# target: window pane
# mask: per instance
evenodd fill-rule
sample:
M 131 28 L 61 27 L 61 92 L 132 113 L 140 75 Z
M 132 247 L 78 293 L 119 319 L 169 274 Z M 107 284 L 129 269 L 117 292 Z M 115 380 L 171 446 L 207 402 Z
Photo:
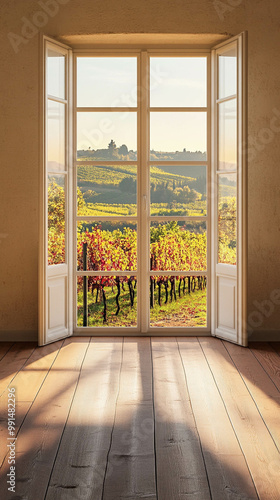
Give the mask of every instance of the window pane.
M 65 104 L 55 102 L 48 100 L 48 118 L 47 141 L 47 155 L 48 171 L 60 171 L 65 170 Z
M 220 174 L 218 181 L 218 262 L 228 264 L 236 265 L 236 221 L 237 217 L 236 200 L 237 189 L 236 186 L 236 174 Z
M 137 193 L 137 167 L 124 165 L 102 166 L 85 166 L 77 166 L 77 210 L 79 216 L 137 216 L 137 210 L 136 201 Z
M 77 105 L 80 107 L 132 107 L 137 106 L 137 57 L 77 57 Z
M 206 174 L 206 166 L 161 166 L 150 168 L 150 182 L 151 204 L 151 215 L 164 216 L 172 215 L 173 216 L 201 216 L 206 215 L 207 211 Z
M 65 263 L 65 175 L 53 175 L 48 177 L 48 265 Z
M 137 225 L 133 222 L 106 222 L 104 221 L 99 223 L 81 222 L 78 223 L 77 243 L 77 267 L 78 271 L 86 270 L 93 271 L 136 271 L 137 265 Z
M 207 61 L 205 57 L 151 57 L 150 62 L 150 103 L 151 107 L 202 107 L 206 106 L 207 90 L 207 78 L 206 74 L 207 68 Z
M 153 327 L 206 327 L 207 323 L 207 308 L 206 285 L 206 276 L 195 277 L 187 276 L 178 277 L 170 276 L 151 276 L 150 281 L 150 326 Z
M 206 222 L 201 221 L 195 222 L 180 222 L 172 221 L 170 222 L 152 222 L 150 229 L 150 265 L 151 271 L 195 271 L 206 270 L 207 264 L 207 251 Z
M 236 168 L 237 156 L 237 114 L 236 105 L 237 107 L 236 98 L 227 102 L 219 103 L 219 145 L 218 149 L 219 161 L 219 170 L 230 170 Z
M 133 276 L 115 277 L 117 276 L 94 277 L 77 277 L 77 327 L 85 326 L 92 327 L 137 327 L 137 279 Z M 85 298 L 84 291 L 87 291 Z
M 65 99 L 65 56 L 55 51 L 48 49 L 47 54 L 47 94 L 51 95 L 58 98 Z
M 81 112 L 77 114 L 77 158 L 80 159 L 114 161 L 130 160 L 134 161 L 137 157 L 137 117 L 136 113 L 126 113 L 122 112 L 106 113 L 91 113 Z
M 207 133 L 206 118 L 206 113 L 202 112 L 191 112 L 187 113 L 181 112 L 153 112 L 150 118 L 150 144 L 151 148 L 150 157 L 151 160 L 180 160 L 201 161 L 206 160 L 206 137 Z
M 234 43 L 230 48 L 218 57 L 219 84 L 219 98 L 224 98 L 236 94 L 237 88 L 237 43 Z

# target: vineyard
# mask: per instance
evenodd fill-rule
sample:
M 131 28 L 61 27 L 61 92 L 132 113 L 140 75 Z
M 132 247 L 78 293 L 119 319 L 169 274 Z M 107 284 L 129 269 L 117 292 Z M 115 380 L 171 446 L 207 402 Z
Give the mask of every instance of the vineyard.
M 78 326 L 137 326 L 137 229 L 135 221 L 123 223 L 117 222 L 92 223 L 79 222 L 77 230 L 77 271 L 130 272 L 128 276 L 102 276 L 78 277 L 77 286 Z M 206 326 L 206 279 L 203 273 L 207 268 L 207 243 L 206 222 L 152 222 L 150 230 L 150 271 L 165 271 L 171 274 L 150 276 L 150 326 L 160 327 L 165 325 L 197 327 Z M 151 215 L 206 215 L 206 200 L 203 185 L 203 179 L 183 179 L 177 174 L 170 178 L 168 173 L 164 184 L 159 176 L 151 186 Z M 103 203 L 93 202 L 95 196 L 92 190 L 84 191 L 87 186 L 81 185 L 83 191 L 78 187 L 78 215 L 106 215 L 111 216 L 136 215 L 136 182 L 134 178 L 134 167 L 113 168 L 126 176 L 119 178 L 110 175 L 110 182 L 116 182 L 112 191 L 108 187 L 108 178 L 103 178 L 99 188 L 99 199 L 103 197 Z M 65 199 L 64 188 L 56 177 L 52 176 L 49 183 L 49 214 L 48 218 L 49 240 L 49 264 L 63 263 L 65 259 Z M 236 264 L 236 205 L 233 186 L 224 185 L 219 200 L 219 262 Z M 188 276 L 188 271 L 199 271 L 201 275 L 194 277 Z M 185 275 L 178 277 L 172 275 L 172 271 L 183 271 Z M 115 203 L 114 197 L 119 198 L 122 194 L 122 200 Z M 155 175 L 160 175 L 159 169 L 155 169 Z M 133 196 L 135 203 L 124 203 L 124 201 L 133 201 Z M 126 178 L 129 169 L 131 176 Z M 88 182 L 84 177 L 83 183 Z M 190 186 L 198 188 L 200 192 Z
M 174 298 L 174 288 L 171 289 L 170 279 L 165 278 L 165 286 L 160 286 L 156 278 L 151 278 L 150 291 L 153 286 L 153 305 L 150 309 L 150 323 L 152 327 L 161 327 L 167 325 L 171 327 L 206 327 L 206 282 L 199 284 L 197 278 L 185 277 L 185 288 L 181 281 L 171 277 L 173 288 L 175 280 L 176 285 Z M 129 277 L 122 277 L 118 279 L 113 277 L 88 281 L 87 290 L 87 326 L 92 327 L 137 327 L 137 284 L 134 277 L 129 283 Z M 78 277 L 77 286 L 77 293 L 78 315 L 77 322 L 78 326 L 83 326 L 84 312 L 83 277 Z M 166 298 L 166 288 L 168 292 L 168 298 Z M 188 282 L 190 286 L 190 293 L 188 289 Z M 107 316 L 104 318 L 104 311 Z M 172 298 L 170 295 L 172 290 Z
M 116 276 L 78 278 L 78 325 L 136 326 L 136 305 L 137 281 L 135 276 L 120 277 Z M 79 271 L 85 270 L 92 271 L 137 271 L 137 233 L 135 229 L 126 226 L 113 230 L 103 229 L 101 224 L 93 226 L 90 231 L 83 230 L 83 224 L 79 224 L 77 255 L 77 267 Z M 151 229 L 151 271 L 173 271 L 179 269 L 183 271 L 195 270 L 200 271 L 206 270 L 206 232 L 198 225 L 191 231 L 186 229 L 185 225 L 179 226 L 177 222 L 162 224 L 156 224 Z M 190 312 L 192 305 L 189 296 L 196 291 L 203 291 L 206 287 L 206 280 L 204 276 L 195 277 L 176 277 L 172 276 L 154 276 L 150 278 L 150 306 L 152 310 L 151 319 L 155 323 L 167 315 L 172 316 L 181 309 L 187 308 L 189 317 L 194 316 Z M 200 312 L 204 311 L 204 321 L 200 314 L 200 325 L 205 326 L 206 301 L 206 292 L 200 305 Z M 88 313 L 84 319 L 84 293 L 87 293 L 87 303 Z M 188 294 L 188 300 L 181 300 Z M 179 309 L 176 305 L 180 303 Z
M 79 207 L 78 216 L 137 216 L 137 167 L 124 165 L 104 166 L 100 167 L 96 166 L 80 165 L 77 170 L 78 191 L 82 196 L 85 203 Z M 195 167 L 183 167 L 182 173 L 176 173 L 172 171 L 166 171 L 157 167 L 151 167 L 150 172 L 151 198 L 151 213 L 156 216 L 164 213 L 172 215 L 187 215 L 191 216 L 206 215 L 206 174 L 205 167 L 200 167 L 201 177 L 195 178 Z

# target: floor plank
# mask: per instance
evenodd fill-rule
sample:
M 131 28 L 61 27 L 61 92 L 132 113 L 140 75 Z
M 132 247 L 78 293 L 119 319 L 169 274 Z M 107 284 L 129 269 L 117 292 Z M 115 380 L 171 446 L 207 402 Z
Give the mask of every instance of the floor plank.
M 120 390 L 117 403 L 116 414 L 105 482 L 103 500 L 129 500 L 144 499 L 156 500 L 156 486 L 154 452 L 154 422 L 152 388 L 152 372 L 150 339 L 140 338 L 127 338 L 124 343 L 123 360 L 120 384 Z
M 255 356 L 269 376 L 278 389 L 280 390 L 280 358 L 276 351 L 277 347 L 273 348 L 267 343 L 262 343 L 256 342 L 254 343 L 250 343 L 249 347 Z
M 36 344 L 32 342 L 19 342 L 14 344 L 1 361 L 0 366 L 0 397 L 9 385 L 13 380 L 18 371 L 21 370 L 24 365 L 30 357 L 36 348 Z
M 258 499 L 256 491 L 248 470 L 247 465 L 218 390 L 200 345 L 197 339 L 189 338 L 183 339 L 178 337 L 178 343 L 186 375 L 191 402 L 201 442 L 211 490 L 212 498 L 216 500 L 251 499 Z
M 154 384 L 155 433 L 158 495 L 158 500 L 206 500 L 211 499 L 206 472 L 197 431 L 192 411 L 185 380 L 185 376 L 176 339 L 172 338 L 152 338 L 152 345 Z
M 228 414 L 239 440 L 242 449 L 245 456 L 255 485 L 258 493 L 261 499 L 270 500 L 274 500 L 280 498 L 280 488 L 279 469 L 280 465 L 279 454 L 267 428 L 260 415 L 253 400 L 238 371 L 232 361 L 222 342 L 217 339 L 200 338 L 199 340 L 209 364 L 226 407 Z
M 16 398 L 16 435 L 39 390 L 42 385 L 53 362 L 58 353 L 63 341 L 60 341 L 44 347 L 35 349 L 28 360 L 28 364 L 24 365 L 22 369 L 16 374 L 11 384 L 15 390 Z M 7 409 L 8 389 L 6 389 L 0 399 L 0 430 L 0 464 L 2 464 L 7 452 Z
M 253 344 L 247 349 L 212 338 L 104 338 L 76 337 L 41 348 L 29 343 L 6 345 L 0 354 L 0 373 L 3 377 L 0 401 L 0 493 L 6 500 L 133 500 L 148 498 L 154 500 L 268 500 L 278 500 L 280 496 L 280 462 L 279 458 L 280 426 L 280 344 L 260 343 Z M 7 488 L 7 387 L 16 387 L 17 403 L 17 417 L 16 494 L 8 495 Z
M 267 374 L 251 351 L 249 350 L 233 344 L 224 342 L 224 344 L 234 363 L 242 377 L 256 405 L 279 451 L 280 451 L 280 392 Z M 280 357 L 279 359 L 279 367 L 280 365 Z
M 7 454 L 8 448 L 7 449 L 8 439 L 6 438 L 10 437 L 8 433 L 8 415 L 7 410 L 8 406 L 8 402 L 6 397 L 0 399 L 0 472 L 4 461 Z M 30 402 L 16 402 L 16 413 L 15 430 L 16 428 L 15 434 L 18 435 L 19 428 L 22 422 L 25 418 L 27 413 L 30 406 Z
M 78 338 L 66 340 L 47 376 L 45 381 L 25 419 L 18 435 L 16 443 L 17 459 L 16 463 L 17 479 L 17 498 L 26 499 L 44 499 L 53 465 L 60 442 L 61 437 L 67 418 L 80 373 L 82 364 L 90 339 Z M 0 481 L 0 491 L 6 491 L 6 475 L 9 467 L 6 456 L 3 466 Z
M 16 391 L 16 396 L 17 402 L 24 401 L 33 402 L 36 397 L 37 393 L 40 388 L 50 369 L 58 354 L 60 349 L 63 344 L 62 340 L 43 347 L 39 347 L 35 349 L 29 358 L 27 363 L 23 367 L 17 374 L 13 380 L 12 384 Z
M 103 484 L 107 461 L 115 412 L 116 402 L 119 389 L 119 379 L 122 360 L 122 352 L 123 338 L 94 338 L 91 342 L 84 361 L 82 371 L 60 447 L 51 478 L 46 500 L 61 500 L 71 498 L 86 500 L 87 499 L 101 500 Z
M 11 348 L 13 346 L 13 342 L 0 342 L 0 361 L 2 360 L 7 353 Z
M 271 348 L 272 346 L 272 349 L 276 351 L 280 357 L 280 342 L 272 342 L 270 343 L 269 344 Z

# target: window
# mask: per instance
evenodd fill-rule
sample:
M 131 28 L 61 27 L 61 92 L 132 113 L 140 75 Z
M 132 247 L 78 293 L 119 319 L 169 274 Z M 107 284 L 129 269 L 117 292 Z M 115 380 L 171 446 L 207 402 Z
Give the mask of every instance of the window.
M 242 42 L 238 37 L 233 41 L 223 44 L 212 51 L 212 64 L 209 51 L 133 49 L 123 50 L 75 51 L 71 73 L 71 51 L 46 41 L 46 99 L 45 103 L 46 147 L 45 171 L 48 177 L 48 238 L 49 260 L 45 278 L 48 301 L 44 306 L 54 333 L 67 317 L 69 333 L 102 333 L 164 335 L 167 329 L 177 335 L 211 333 L 244 343 L 242 328 L 238 324 L 244 308 L 238 298 L 243 295 L 241 274 L 244 270 L 242 240 L 244 221 L 240 193 L 244 192 L 243 159 L 239 146 L 242 133 L 242 110 L 244 106 L 240 73 Z M 73 82 L 73 112 L 67 93 Z M 57 306 L 63 288 L 63 308 Z M 216 77 L 211 85 L 211 63 Z M 73 149 L 69 148 L 73 139 Z
M 78 328 L 118 329 L 122 328 L 147 332 L 164 328 L 167 323 L 171 330 L 191 328 L 207 329 L 207 270 L 209 213 L 207 192 L 209 165 L 207 158 L 207 63 L 210 55 L 194 55 L 186 53 L 162 57 L 155 54 L 140 51 L 134 54 L 79 54 L 76 58 L 76 158 L 75 167 L 77 190 L 76 206 L 77 300 L 77 315 L 75 322 Z M 147 77 L 150 85 L 144 85 Z

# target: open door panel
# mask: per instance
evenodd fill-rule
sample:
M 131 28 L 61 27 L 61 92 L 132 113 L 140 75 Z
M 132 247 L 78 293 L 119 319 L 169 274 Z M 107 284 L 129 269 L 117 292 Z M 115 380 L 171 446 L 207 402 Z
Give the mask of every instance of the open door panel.
M 246 310 L 246 293 L 247 231 L 246 217 L 247 213 L 246 178 L 246 76 L 245 65 L 246 37 L 243 33 L 213 48 L 212 53 L 212 182 L 213 189 L 212 196 L 213 231 L 212 236 L 212 335 L 243 345 L 247 345 Z
M 41 116 L 42 158 L 41 179 L 40 247 L 39 270 L 39 345 L 43 345 L 71 335 L 73 330 L 72 320 L 71 273 L 72 262 L 71 251 L 71 202 L 71 181 L 70 131 L 71 127 L 70 106 L 70 81 L 71 49 L 66 46 L 46 37 L 42 37 L 42 93 Z

